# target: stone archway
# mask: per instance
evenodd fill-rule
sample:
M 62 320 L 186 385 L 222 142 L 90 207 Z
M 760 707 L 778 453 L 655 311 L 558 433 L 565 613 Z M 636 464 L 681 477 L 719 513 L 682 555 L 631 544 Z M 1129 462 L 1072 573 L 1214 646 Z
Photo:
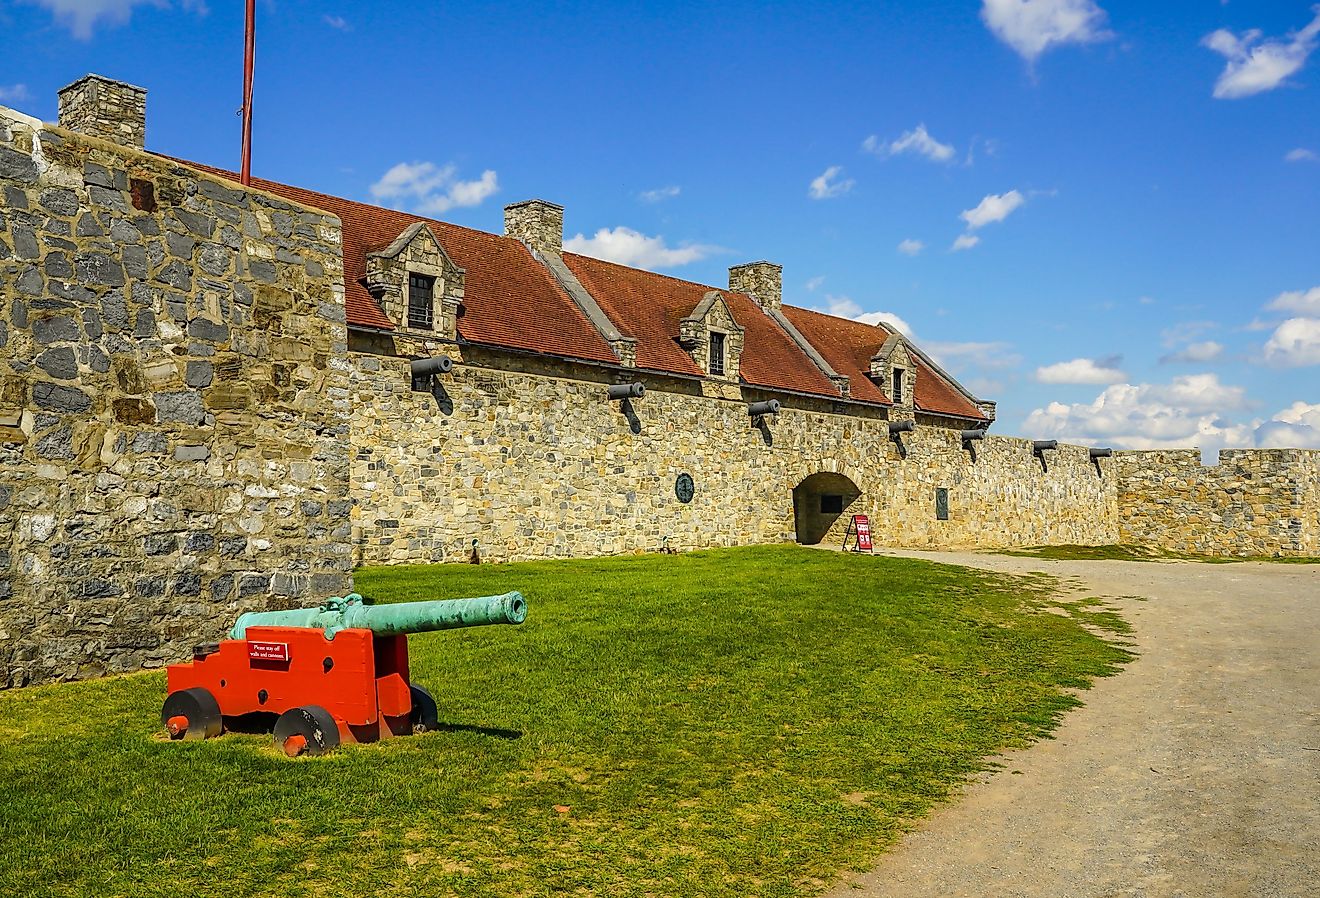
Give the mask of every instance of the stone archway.
M 808 545 L 819 544 L 835 523 L 860 496 L 862 492 L 851 479 L 844 474 L 822 471 L 807 476 L 793 490 L 793 501 L 796 538 L 798 543 Z

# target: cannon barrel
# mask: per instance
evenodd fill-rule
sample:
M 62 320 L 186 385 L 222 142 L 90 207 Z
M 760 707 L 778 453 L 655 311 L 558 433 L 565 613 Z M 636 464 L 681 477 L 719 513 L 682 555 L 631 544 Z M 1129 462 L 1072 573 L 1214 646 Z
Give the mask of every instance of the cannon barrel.
M 1089 448 L 1089 454 L 1090 458 L 1095 459 L 1112 457 L 1113 453 L 1112 448 Z
M 754 417 L 778 414 L 781 408 L 781 404 L 778 400 L 772 399 L 769 400 L 751 403 L 747 406 L 749 416 Z
M 645 388 L 643 384 L 639 382 L 632 383 L 608 385 L 608 398 L 611 400 L 617 400 L 635 398 L 639 398 L 643 396 L 645 392 Z
M 1033 441 L 1033 451 L 1038 453 L 1047 450 L 1057 450 L 1058 446 L 1058 440 L 1039 440 L 1037 441 Z
M 910 419 L 902 421 L 891 421 L 888 425 L 888 430 L 891 436 L 901 433 L 913 432 L 915 428 L 915 422 Z
M 526 619 L 527 605 L 521 593 L 514 591 L 505 594 L 463 599 L 423 601 L 369 606 L 364 604 L 360 595 L 352 594 L 341 599 L 335 597 L 319 607 L 265 612 L 247 612 L 239 616 L 229 635 L 233 639 L 243 639 L 247 628 L 255 626 L 274 626 L 324 629 L 327 638 L 333 638 L 338 631 L 350 628 L 365 628 L 380 636 L 394 635 L 497 624 L 520 624 Z
M 441 355 L 427 358 L 415 359 L 410 363 L 411 373 L 413 377 L 427 377 L 447 373 L 453 368 L 453 362 L 449 357 Z
M 983 440 L 986 434 L 985 429 L 967 429 L 960 432 L 961 438 L 964 443 L 979 440 Z

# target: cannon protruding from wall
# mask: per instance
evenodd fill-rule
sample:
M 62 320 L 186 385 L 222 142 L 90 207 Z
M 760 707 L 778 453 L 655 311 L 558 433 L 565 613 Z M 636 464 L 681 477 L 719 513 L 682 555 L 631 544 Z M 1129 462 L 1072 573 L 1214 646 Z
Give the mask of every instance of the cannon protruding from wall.
M 430 377 L 451 372 L 454 362 L 447 356 L 442 355 L 427 358 L 415 359 L 411 361 L 411 374 L 414 379 Z
M 1038 454 L 1047 450 L 1058 450 L 1058 440 L 1038 440 L 1033 442 L 1033 452 Z
M 641 398 L 645 392 L 645 386 L 640 382 L 633 383 L 608 385 L 608 399 L 612 401 L 636 398 Z
M 902 421 L 890 421 L 888 425 L 888 430 L 891 437 L 903 433 L 909 433 L 915 431 L 915 422 L 911 419 Z
M 983 440 L 986 434 L 985 429 L 974 429 L 962 430 L 960 433 L 961 439 L 964 444 L 974 441 Z
M 778 414 L 781 408 L 781 403 L 777 400 L 772 399 L 764 401 L 751 403 L 747 406 L 749 416 L 754 417 L 758 417 Z
M 1101 458 L 1110 458 L 1113 454 L 1112 448 L 1089 448 L 1089 457 L 1093 460 Z

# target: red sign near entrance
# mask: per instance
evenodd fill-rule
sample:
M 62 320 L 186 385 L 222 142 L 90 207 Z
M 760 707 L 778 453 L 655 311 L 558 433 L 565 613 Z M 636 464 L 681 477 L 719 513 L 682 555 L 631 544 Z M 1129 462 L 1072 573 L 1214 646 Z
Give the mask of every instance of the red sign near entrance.
M 856 535 L 857 549 L 860 551 L 872 551 L 872 542 L 869 521 L 867 515 L 853 515 L 853 522 Z
M 853 551 L 873 553 L 872 539 L 868 515 L 853 515 L 845 533 L 843 548 L 847 549 L 850 540 L 854 541 Z

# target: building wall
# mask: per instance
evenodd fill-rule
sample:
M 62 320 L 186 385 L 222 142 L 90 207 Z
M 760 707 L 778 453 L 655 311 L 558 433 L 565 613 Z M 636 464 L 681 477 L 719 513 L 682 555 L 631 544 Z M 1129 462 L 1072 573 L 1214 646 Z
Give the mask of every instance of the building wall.
M 975 462 L 954 430 L 924 425 L 904 436 L 906 458 L 889 438 L 885 419 L 838 413 L 829 404 L 783 396 L 785 409 L 758 429 L 748 417 L 745 403 L 763 397 L 746 393 L 741 401 L 702 395 L 698 383 L 647 381 L 647 394 L 624 405 L 604 399 L 608 372 L 579 367 L 571 378 L 557 375 L 546 360 L 485 360 L 467 348 L 468 360 L 440 379 L 435 394 L 412 391 L 407 360 L 368 353 L 351 353 L 352 477 L 358 564 L 465 560 L 475 538 L 483 561 L 576 556 L 792 541 L 795 537 L 794 487 L 816 472 L 842 473 L 862 493 L 829 528 L 825 541 L 840 541 L 850 514 L 870 513 L 877 545 L 916 547 L 983 547 L 1060 543 L 1111 543 L 1117 540 L 1116 494 L 1107 459 L 1097 468 L 1082 447 L 1063 447 L 1041 463 L 1026 440 L 991 436 L 977 444 Z M 685 471 L 695 479 L 696 493 L 690 505 L 677 500 L 674 480 Z M 935 520 L 935 488 L 949 490 L 949 521 Z
M 1193 553 L 1232 556 L 1265 555 L 1320 556 L 1320 450 L 1222 450 L 1218 466 L 1202 466 L 1199 449 L 1119 452 L 1115 456 L 1118 490 L 1120 537 L 1123 542 Z
M 0 687 L 135 669 L 185 657 L 194 643 L 217 637 L 241 610 L 288 604 L 343 591 L 350 585 L 346 341 L 338 219 L 186 169 L 161 158 L 55 128 L 0 109 L 0 618 Z

